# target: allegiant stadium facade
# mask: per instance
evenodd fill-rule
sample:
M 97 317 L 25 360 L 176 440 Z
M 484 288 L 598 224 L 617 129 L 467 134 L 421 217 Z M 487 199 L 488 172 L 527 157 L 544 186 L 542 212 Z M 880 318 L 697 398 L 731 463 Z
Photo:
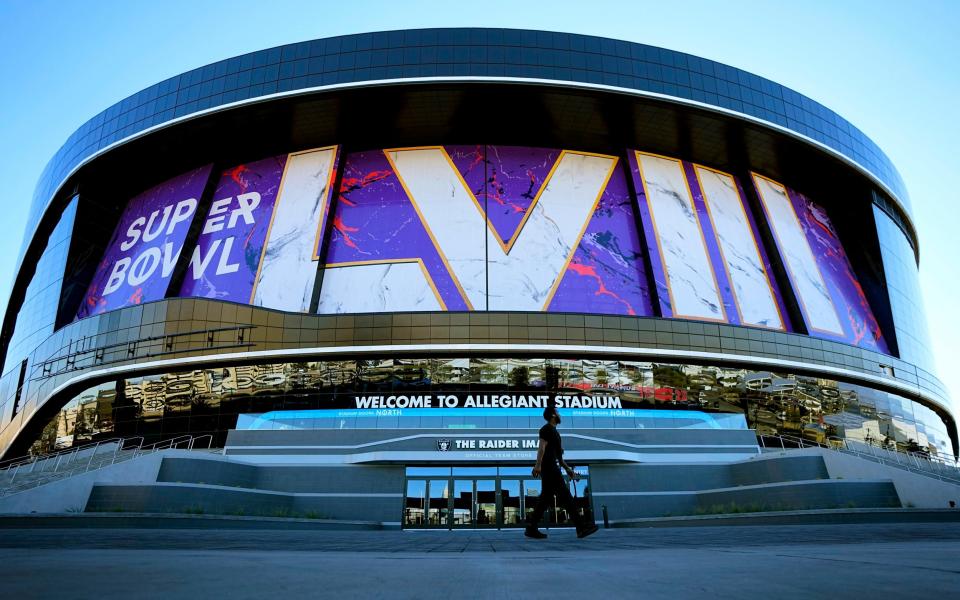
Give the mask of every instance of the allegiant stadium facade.
M 243 431 L 353 435 L 421 440 L 424 445 L 360 460 L 354 439 L 353 460 L 423 470 L 424 495 L 434 467 L 491 469 L 531 460 L 529 433 L 539 427 L 542 407 L 558 404 L 570 431 L 663 431 L 658 447 L 683 446 L 683 431 L 733 429 L 826 445 L 851 442 L 953 462 L 958 435 L 951 401 L 933 370 L 917 275 L 920 248 L 904 183 L 884 153 L 848 121 L 797 92 L 742 70 L 679 52 L 590 36 L 500 29 L 429 29 L 353 35 L 292 44 L 227 59 L 163 81 L 113 105 L 80 127 L 50 161 L 37 186 L 2 331 L 0 449 L 6 457 L 49 452 L 110 438 L 139 437 L 148 442 L 207 434 L 216 448 Z M 612 434 L 620 446 L 582 448 L 581 465 L 635 459 L 640 447 Z

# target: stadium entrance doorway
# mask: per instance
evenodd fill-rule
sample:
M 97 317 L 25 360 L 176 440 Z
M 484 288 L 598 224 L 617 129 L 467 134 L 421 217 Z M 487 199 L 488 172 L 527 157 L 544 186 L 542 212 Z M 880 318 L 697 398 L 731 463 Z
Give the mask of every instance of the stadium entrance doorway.
M 407 469 L 402 525 L 406 529 L 450 529 L 515 528 L 524 526 L 527 514 L 532 510 L 540 496 L 542 488 L 540 480 L 531 478 L 528 467 L 411 467 Z M 591 510 L 589 475 L 587 467 L 580 467 L 581 480 L 570 483 L 571 493 L 576 492 L 579 512 L 589 515 Z M 562 507 L 552 506 L 545 515 L 542 525 L 553 527 L 573 526 L 573 518 Z

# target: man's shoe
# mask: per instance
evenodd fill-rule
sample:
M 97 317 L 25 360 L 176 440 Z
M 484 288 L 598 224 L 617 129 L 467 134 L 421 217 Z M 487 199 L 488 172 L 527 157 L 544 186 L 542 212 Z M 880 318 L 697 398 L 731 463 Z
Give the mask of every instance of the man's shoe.
M 584 538 L 597 532 L 599 528 L 596 524 L 588 524 L 582 527 L 578 527 L 576 534 L 578 538 Z
M 546 539 L 548 536 L 537 529 L 529 527 L 525 529 L 524 536 L 535 539 Z

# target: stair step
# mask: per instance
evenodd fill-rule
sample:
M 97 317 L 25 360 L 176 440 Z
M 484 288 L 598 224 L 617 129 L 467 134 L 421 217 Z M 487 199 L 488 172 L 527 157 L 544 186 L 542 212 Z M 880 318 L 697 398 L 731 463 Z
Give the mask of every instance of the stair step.
M 893 484 L 890 480 L 808 480 L 694 491 L 654 492 L 594 492 L 593 499 L 597 507 L 606 506 L 611 519 L 705 514 L 731 512 L 761 512 L 773 510 L 797 510 L 843 508 L 893 508 L 903 506 Z
M 346 511 L 363 514 L 378 522 L 395 521 L 398 507 L 403 497 L 401 493 L 375 493 L 361 494 L 339 493 L 293 493 L 204 484 L 168 483 L 138 484 L 94 484 L 84 512 L 137 512 L 185 514 L 208 514 L 337 519 Z

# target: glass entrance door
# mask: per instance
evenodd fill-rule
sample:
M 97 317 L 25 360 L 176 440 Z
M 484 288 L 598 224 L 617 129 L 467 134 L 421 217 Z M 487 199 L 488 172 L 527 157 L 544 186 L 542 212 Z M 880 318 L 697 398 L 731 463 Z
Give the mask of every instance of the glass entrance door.
M 542 493 L 541 480 L 529 478 L 529 469 L 508 467 L 454 468 L 434 468 L 408 469 L 402 521 L 403 528 L 435 528 L 439 529 L 468 528 L 508 528 L 523 527 Z M 570 485 L 572 493 L 576 485 L 576 509 L 579 514 L 590 516 L 591 507 L 587 468 L 577 468 L 583 479 Z M 544 527 L 570 526 L 574 519 L 561 507 L 556 506 L 553 500 L 540 523 Z
M 570 491 L 574 496 L 574 503 L 577 509 L 578 517 L 590 521 L 595 521 L 590 500 L 590 493 L 588 479 L 583 469 L 577 469 L 581 476 L 579 480 L 569 482 Z
M 525 523 L 528 520 L 541 495 L 542 489 L 541 480 L 527 479 L 522 481 L 523 489 L 522 497 L 523 501 L 523 519 Z M 541 520 L 541 524 L 547 524 L 551 522 L 552 512 L 548 510 L 543 516 Z
M 474 480 L 476 488 L 476 509 L 475 513 L 476 517 L 476 526 L 481 527 L 498 527 L 501 520 L 498 508 L 497 495 L 497 480 Z
M 453 513 L 453 527 L 469 527 L 474 525 L 477 512 L 475 506 L 474 483 L 472 480 L 459 480 L 454 480 Z
M 500 489 L 502 521 L 501 527 L 520 527 L 525 525 L 521 505 L 520 480 L 502 479 L 500 483 Z
M 426 481 L 412 479 L 407 481 L 404 513 L 402 522 L 404 528 L 421 527 L 425 525 L 426 491 Z
M 449 493 L 450 487 L 450 481 L 445 479 L 432 479 L 428 481 L 428 509 L 426 525 L 432 527 L 449 527 L 451 511 L 450 502 L 451 498 Z

